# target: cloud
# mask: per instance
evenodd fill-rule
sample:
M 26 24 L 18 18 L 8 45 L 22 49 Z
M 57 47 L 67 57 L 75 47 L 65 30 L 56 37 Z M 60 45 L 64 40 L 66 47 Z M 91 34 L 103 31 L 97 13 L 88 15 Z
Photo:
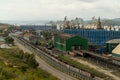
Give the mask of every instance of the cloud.
M 98 0 L 76 0 L 78 1 L 87 2 L 91 2 L 89 3 L 94 2 Z
M 120 4 L 119 6 L 120 0 L 0 0 L 0 18 L 2 20 L 48 20 L 58 20 L 64 18 L 64 16 L 68 16 L 70 18 L 81 17 L 85 19 L 91 19 L 92 16 L 100 16 L 104 18 L 111 18 L 120 17 L 119 12 L 120 14 Z

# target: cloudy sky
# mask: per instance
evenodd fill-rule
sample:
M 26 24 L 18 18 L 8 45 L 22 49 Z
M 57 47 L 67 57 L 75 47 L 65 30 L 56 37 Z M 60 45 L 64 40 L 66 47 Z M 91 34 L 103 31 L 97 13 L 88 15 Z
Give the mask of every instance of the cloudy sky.
M 99 16 L 103 18 L 120 18 L 120 0 L 0 0 L 0 20 L 59 20 L 64 18 L 64 16 L 67 16 L 71 19 L 76 17 L 80 17 L 84 19 L 92 19 L 90 18 L 94 16 L 98 17 Z

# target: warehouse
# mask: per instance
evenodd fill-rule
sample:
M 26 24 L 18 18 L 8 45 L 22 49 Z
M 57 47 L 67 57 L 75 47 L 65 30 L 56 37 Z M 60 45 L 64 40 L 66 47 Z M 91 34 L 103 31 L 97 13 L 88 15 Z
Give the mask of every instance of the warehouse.
M 112 53 L 112 50 L 120 43 L 120 39 L 113 39 L 111 40 L 110 40 L 106 42 L 106 46 L 107 52 Z
M 72 49 L 77 50 L 81 50 L 79 49 L 86 50 L 88 49 L 88 43 L 87 39 L 82 38 L 82 37 L 70 34 L 59 34 L 55 36 L 54 41 L 54 45 L 55 49 L 57 49 L 64 52 L 68 52 L 72 50 Z
M 112 55 L 113 57 L 120 58 L 120 43 L 114 50 L 113 48 Z
M 22 30 L 50 30 L 54 29 L 55 31 L 56 27 L 57 26 L 53 26 L 53 27 L 50 25 L 21 25 L 20 28 Z
M 118 65 L 120 65 L 120 44 L 114 49 L 113 49 L 112 53 L 112 57 L 116 58 L 115 59 L 114 61 L 113 59 L 113 63 L 114 63 Z
M 88 39 L 88 42 L 91 44 L 99 45 L 104 46 L 106 42 L 107 41 L 113 39 L 120 38 L 120 31 L 114 31 L 100 30 L 102 29 L 96 30 L 82 29 L 66 29 L 65 28 L 64 33 L 70 34 L 74 34 L 77 35 L 75 34 L 79 35 L 84 38 Z

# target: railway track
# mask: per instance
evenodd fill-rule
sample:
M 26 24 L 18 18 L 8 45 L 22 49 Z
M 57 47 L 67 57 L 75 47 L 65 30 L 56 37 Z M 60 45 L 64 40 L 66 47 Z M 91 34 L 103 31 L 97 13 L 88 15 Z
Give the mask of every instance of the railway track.
M 110 57 L 106 57 L 96 54 L 92 52 L 87 51 L 83 51 L 81 52 L 90 54 L 90 57 L 83 57 L 86 59 L 88 58 L 88 60 L 91 60 L 95 62 L 95 60 L 97 64 L 98 63 L 101 65 L 107 67 L 105 68 L 109 68 L 114 70 L 118 69 L 116 70 L 120 71 L 120 64 L 116 64 L 115 61 L 116 61 L 120 62 L 120 60 Z
M 120 59 L 117 59 L 113 57 L 105 57 L 101 55 L 94 52 L 92 52 L 84 50 L 78 50 L 80 51 L 74 50 L 75 53 L 78 54 L 83 57 L 87 60 L 91 60 L 95 63 L 102 65 L 106 68 L 110 68 L 111 69 L 120 71 Z M 86 57 L 85 55 L 90 55 Z
M 29 43 L 23 39 L 19 37 L 16 37 L 17 40 L 21 43 L 26 46 L 38 55 L 47 62 L 54 67 L 60 70 L 61 71 L 66 73 L 79 79 L 86 80 L 97 80 L 101 79 L 91 73 L 87 71 L 80 69 L 77 68 L 72 65 L 69 65 L 62 60 L 58 59 L 58 57 L 57 56 L 52 54 L 47 50 L 44 48 L 40 48 L 35 46 L 30 43 Z
M 55 54 L 52 54 L 52 52 L 44 47 L 37 47 L 34 45 L 30 43 L 28 43 L 28 41 L 25 40 L 23 38 L 18 38 L 28 45 L 31 46 L 34 49 L 38 50 L 38 51 L 44 51 L 42 53 L 44 52 L 44 54 L 48 54 L 46 55 L 48 57 L 49 54 L 49 57 L 51 57 L 52 60 L 56 61 L 57 63 L 54 64 L 60 63 L 59 67 L 60 65 L 67 66 L 67 67 L 65 67 L 65 68 L 69 68 L 70 70 L 73 70 L 73 73 L 75 69 L 75 72 L 77 71 L 79 73 L 78 71 L 80 71 L 83 75 L 86 75 L 84 77 L 86 76 L 91 78 L 91 75 L 94 75 L 89 72 L 89 71 L 83 70 L 79 68 L 79 69 L 75 67 L 74 65 L 71 65 L 70 64 L 68 65 L 66 62 L 63 61 L 64 61 L 58 58 L 58 55 Z M 114 68 L 114 66 L 116 66 L 116 65 L 113 66 L 113 63 L 112 66 L 111 65 L 107 65 L 107 67 L 109 67 L 109 68 Z M 106 66 L 106 61 L 103 61 L 103 62 L 98 62 Z M 97 59 L 95 56 L 94 58 L 91 58 L 93 61 L 96 61 Z M 105 60 L 110 60 L 108 58 L 104 58 Z M 118 68 L 117 69 L 120 70 L 120 67 L 119 66 L 117 66 Z M 75 74 L 76 77 L 76 73 L 73 74 L 72 76 Z M 68 67 L 68 66 L 70 66 L 70 67 Z M 94 80 L 96 79 L 94 78 Z M 96 80 L 98 80 L 97 78 Z M 54 65 L 51 65 L 54 66 Z M 58 65 L 55 65 L 58 66 Z M 107 63 L 108 64 L 108 62 Z M 88 80 L 90 80 L 88 79 Z M 48 59 L 49 60 L 49 59 Z M 94 59 L 94 60 L 93 59 Z M 100 60 L 101 61 L 101 60 Z M 60 61 L 60 62 L 59 62 Z M 62 63 L 61 62 L 62 62 Z M 64 67 L 63 67 L 64 68 Z M 75 68 L 74 67 L 75 67 Z M 79 69 L 80 69 L 80 70 Z M 72 72 L 71 72 L 72 73 Z M 69 74 L 69 73 L 68 73 Z M 96 77 L 96 76 L 95 76 Z

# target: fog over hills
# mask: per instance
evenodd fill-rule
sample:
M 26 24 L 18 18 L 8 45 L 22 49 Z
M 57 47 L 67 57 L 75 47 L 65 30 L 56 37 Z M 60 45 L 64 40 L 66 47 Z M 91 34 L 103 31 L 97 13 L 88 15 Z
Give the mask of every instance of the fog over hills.
M 24 21 L 17 21 L 13 20 L 15 21 L 11 20 L 12 21 L 8 20 L 0 20 L 0 23 L 12 24 L 19 25 L 28 25 L 26 24 L 31 25 L 37 25 L 46 24 L 50 22 L 49 20 L 39 20 L 31 21 L 33 20 L 27 21 L 22 20 Z M 105 19 L 101 19 L 101 22 L 105 22 L 107 25 L 111 25 L 112 26 L 116 25 L 120 26 L 120 18 L 111 19 L 107 19 L 103 18 Z M 84 20 L 84 23 L 90 24 L 92 21 L 90 20 Z M 54 22 L 56 22 L 55 20 Z
M 115 26 L 116 25 L 120 26 L 120 18 L 111 19 L 107 19 L 103 18 L 105 19 L 101 19 L 102 24 L 104 25 L 105 24 L 111 26 Z M 93 20 L 88 20 L 84 21 L 84 23 L 90 24 L 92 21 Z
M 41 20 L 31 21 L 23 21 L 25 20 L 21 21 L 17 21 L 13 20 L 15 21 L 11 20 L 12 21 L 8 20 L 0 20 L 0 24 L 1 23 L 13 24 L 18 25 L 28 25 L 26 24 L 31 25 L 36 25 L 45 24 L 49 22 L 50 21 L 45 20 Z

